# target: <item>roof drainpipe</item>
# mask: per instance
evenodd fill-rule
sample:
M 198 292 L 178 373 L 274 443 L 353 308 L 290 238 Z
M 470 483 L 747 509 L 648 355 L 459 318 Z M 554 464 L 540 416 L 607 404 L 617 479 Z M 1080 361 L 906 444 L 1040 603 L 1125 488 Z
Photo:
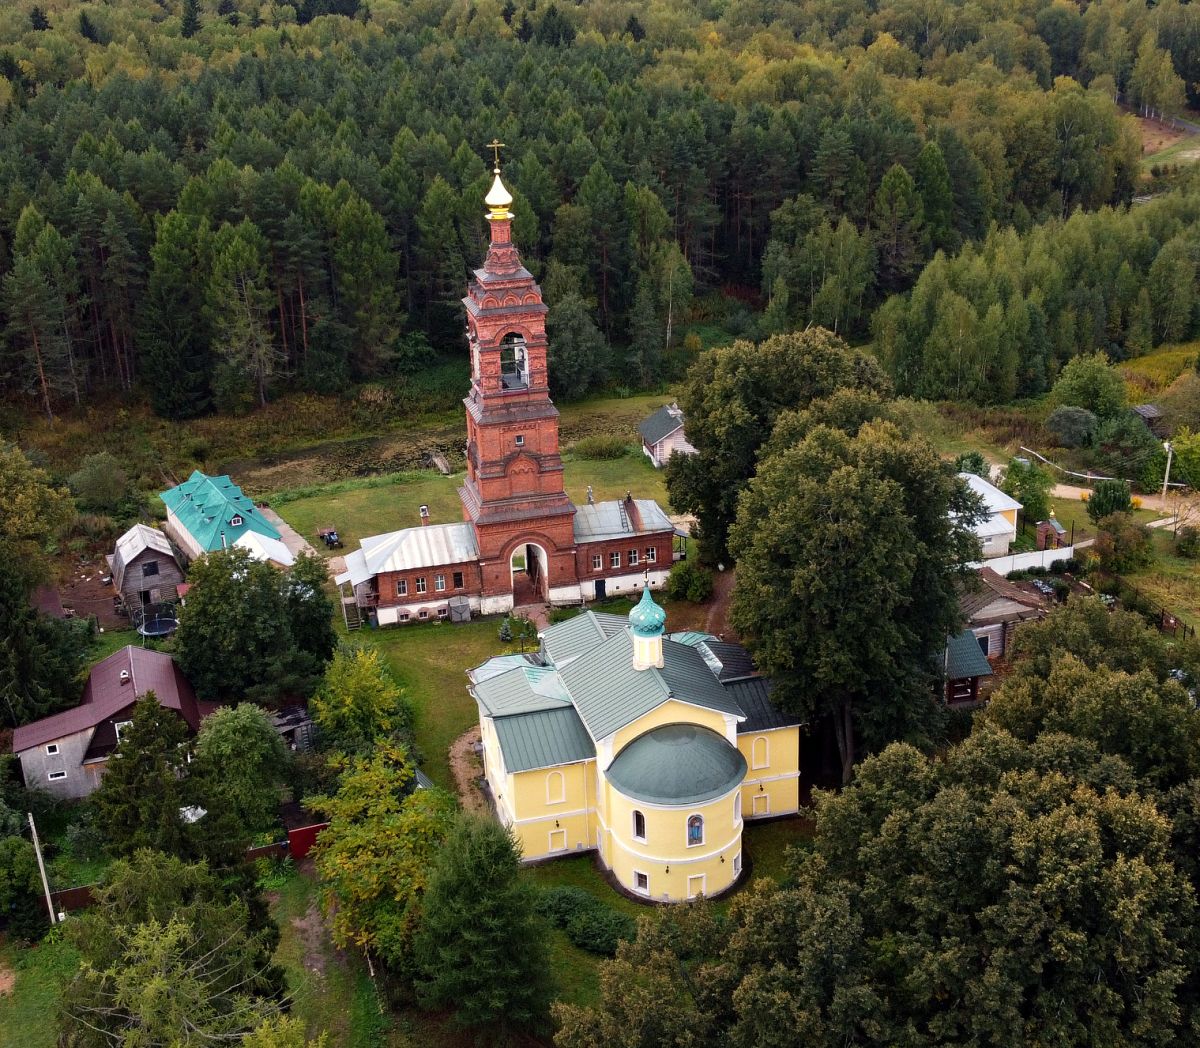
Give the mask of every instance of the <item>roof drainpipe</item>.
M 222 529 L 221 534 L 222 549 L 227 551 L 228 547 L 226 533 Z

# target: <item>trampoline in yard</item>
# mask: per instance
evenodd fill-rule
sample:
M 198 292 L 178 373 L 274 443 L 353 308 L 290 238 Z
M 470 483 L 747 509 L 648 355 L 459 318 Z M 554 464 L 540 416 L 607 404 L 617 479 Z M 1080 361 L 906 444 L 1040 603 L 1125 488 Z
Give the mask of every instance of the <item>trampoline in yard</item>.
M 177 606 L 171 603 L 156 603 L 147 605 L 140 609 L 135 609 L 131 617 L 135 628 L 142 637 L 154 639 L 169 636 L 174 632 L 178 624 Z

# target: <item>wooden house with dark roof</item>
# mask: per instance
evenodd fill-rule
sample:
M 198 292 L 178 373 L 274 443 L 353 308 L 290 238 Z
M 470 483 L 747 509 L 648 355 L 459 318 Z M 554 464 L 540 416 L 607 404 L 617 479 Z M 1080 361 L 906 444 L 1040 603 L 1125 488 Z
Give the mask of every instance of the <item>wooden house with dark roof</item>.
M 1008 581 L 991 568 L 983 567 L 976 574 L 971 586 L 960 591 L 959 601 L 968 629 L 975 637 L 983 655 L 990 660 L 1008 655 L 1015 630 L 1022 623 L 1040 618 L 1046 614 L 1046 600 L 1033 589 Z
M 98 785 L 108 760 L 117 747 L 123 729 L 131 722 L 133 703 L 151 691 L 161 705 L 176 712 L 184 721 L 191 735 L 198 731 L 202 719 L 217 706 L 198 701 L 190 684 L 170 655 L 130 645 L 92 666 L 78 706 L 17 728 L 13 735 L 13 752 L 18 756 L 27 788 L 41 789 L 64 800 L 88 796 Z
M 643 451 L 657 468 L 663 468 L 673 454 L 695 454 L 696 450 L 687 440 L 685 433 L 685 420 L 683 412 L 675 402 L 660 408 L 638 425 Z
M 113 586 L 127 609 L 136 609 L 152 604 L 175 600 L 177 588 L 184 580 L 184 574 L 168 538 L 163 532 L 139 523 L 132 527 L 118 539 L 113 554 L 106 558 L 110 568 Z

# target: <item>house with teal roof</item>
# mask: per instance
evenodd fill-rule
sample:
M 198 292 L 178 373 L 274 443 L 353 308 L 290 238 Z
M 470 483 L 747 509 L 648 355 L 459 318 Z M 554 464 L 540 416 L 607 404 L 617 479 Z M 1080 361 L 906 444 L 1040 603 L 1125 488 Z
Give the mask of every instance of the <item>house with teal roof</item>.
M 282 545 L 280 532 L 265 518 L 252 501 L 228 475 L 211 477 L 197 470 L 186 481 L 159 495 L 167 509 L 167 519 L 164 529 L 190 559 L 237 544 L 245 535 L 256 535 Z

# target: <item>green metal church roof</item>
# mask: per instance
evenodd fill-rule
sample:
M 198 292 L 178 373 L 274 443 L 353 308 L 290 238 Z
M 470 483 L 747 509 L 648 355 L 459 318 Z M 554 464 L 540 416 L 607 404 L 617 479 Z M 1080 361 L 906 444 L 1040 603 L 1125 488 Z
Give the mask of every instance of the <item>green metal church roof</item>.
M 595 747 L 575 710 L 569 706 L 495 718 L 494 723 L 507 771 L 513 773 L 577 762 L 595 757 Z
M 277 540 L 282 539 L 278 530 L 262 516 L 254 504 L 227 475 L 210 477 L 197 470 L 185 482 L 159 495 L 163 502 L 203 550 L 212 551 L 231 546 L 245 533 L 252 532 Z
M 670 641 L 663 641 L 663 669 L 635 670 L 632 659 L 633 643 L 629 631 L 625 630 L 600 643 L 559 670 L 559 675 L 591 736 L 597 741 L 610 735 L 672 698 L 743 719 L 744 712 L 718 680 L 695 649 Z
M 703 803 L 726 794 L 743 781 L 748 765 L 742 754 L 722 737 L 705 728 L 687 724 L 672 724 L 653 729 L 626 746 L 608 768 L 606 776 L 615 788 L 631 799 L 660 804 L 686 806 Z

